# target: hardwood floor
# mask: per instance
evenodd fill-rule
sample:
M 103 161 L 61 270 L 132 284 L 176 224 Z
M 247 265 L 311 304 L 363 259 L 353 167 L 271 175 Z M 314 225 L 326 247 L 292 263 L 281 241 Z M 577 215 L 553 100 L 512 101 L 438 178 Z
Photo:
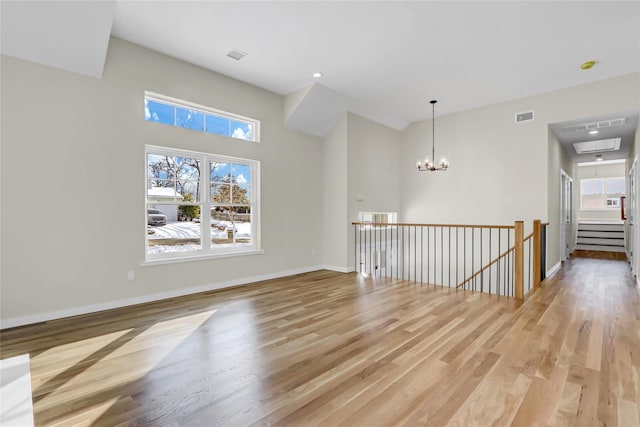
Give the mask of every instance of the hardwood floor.
M 606 252 L 602 251 L 580 250 L 574 250 L 571 255 L 572 257 L 585 258 L 605 259 L 614 260 L 627 261 L 627 257 L 626 253 L 622 252 Z
M 30 353 L 34 411 L 37 425 L 62 425 L 243 426 L 247 425 L 336 426 L 488 426 L 575 425 L 640 426 L 640 295 L 624 261 L 569 259 L 564 268 L 522 305 L 505 298 L 410 283 L 322 271 L 266 282 L 247 287 L 207 293 L 3 331 L 1 338 L 1 358 Z

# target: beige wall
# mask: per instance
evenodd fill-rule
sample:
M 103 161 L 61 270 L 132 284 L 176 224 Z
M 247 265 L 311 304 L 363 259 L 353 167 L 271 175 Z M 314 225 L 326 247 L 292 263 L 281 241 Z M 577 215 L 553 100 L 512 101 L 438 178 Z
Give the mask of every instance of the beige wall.
M 521 218 L 529 231 L 532 219 L 550 220 L 549 267 L 559 261 L 559 236 L 556 228 L 559 214 L 559 168 L 571 168 L 547 129 L 550 123 L 638 109 L 640 72 L 624 76 L 437 118 L 436 155 L 448 157 L 452 167 L 445 173 L 416 172 L 415 163 L 431 152 L 431 120 L 416 122 L 400 133 L 347 112 L 324 140 L 288 130 L 283 126 L 283 97 L 117 39 L 111 40 L 103 79 L 93 79 L 2 56 L 1 200 L 2 236 L 2 321 L 62 314 L 224 286 L 251 279 L 308 270 L 324 264 L 347 271 L 353 262 L 350 222 L 363 210 L 399 210 L 401 221 L 422 222 L 509 224 Z M 161 145 L 261 160 L 262 255 L 141 267 L 144 254 L 144 144 Z M 144 89 L 256 118 L 262 121 L 262 143 L 254 144 L 143 121 L 142 101 Z M 515 112 L 535 110 L 535 121 L 516 125 Z M 128 270 L 135 271 L 135 281 L 126 281 Z
M 324 252 L 323 264 L 338 270 L 346 270 L 348 266 L 348 252 L 347 245 L 350 227 L 348 220 L 348 182 L 347 144 L 348 140 L 347 123 L 347 113 L 343 113 L 334 127 L 324 139 Z
M 300 271 L 322 264 L 324 150 L 321 139 L 287 130 L 283 124 L 283 97 L 112 37 L 103 79 L 94 79 L 3 56 L 1 65 L 2 139 L 2 254 L 1 277 L 2 283 L 1 320 L 7 325 L 149 299 L 237 283 L 247 279 Z M 144 144 L 160 145 L 261 160 L 261 225 L 264 254 L 229 258 L 140 267 L 145 255 Z M 145 89 L 262 120 L 260 145 L 143 121 L 143 97 Z M 126 280 L 129 269 L 136 273 L 133 281 Z
M 556 144 L 550 141 L 548 124 L 598 115 L 638 110 L 639 72 L 597 82 L 520 99 L 483 108 L 436 118 L 436 156 L 446 155 L 452 164 L 446 173 L 416 172 L 415 163 L 431 152 L 431 120 L 413 123 L 403 132 L 399 163 L 402 220 L 411 222 L 509 224 L 518 219 L 525 220 L 525 231 L 531 229 L 531 221 L 537 218 L 550 222 L 548 267 L 559 262 L 559 202 L 559 181 L 561 164 L 568 168 L 566 159 Z M 515 112 L 535 110 L 535 121 L 518 124 L 514 122 Z
M 560 217 L 561 197 L 561 170 L 565 172 L 569 177 L 573 179 L 573 194 L 575 195 L 577 190 L 577 186 L 575 178 L 575 167 L 566 151 L 560 143 L 549 127 L 548 134 L 548 168 L 549 172 L 548 183 L 548 220 L 549 224 L 547 227 L 547 269 L 553 268 L 561 259 Z M 575 242 L 576 223 L 577 217 L 575 201 L 573 205 L 572 217 L 573 227 L 570 238 L 569 246 L 572 252 Z
M 400 138 L 400 132 L 357 115 L 349 112 L 348 117 L 348 212 L 349 222 L 357 221 L 359 212 L 373 211 L 378 212 L 398 212 L 400 207 L 399 192 L 400 183 L 398 177 L 398 150 Z M 348 257 L 348 265 L 353 269 L 354 257 L 354 234 L 352 228 L 349 234 Z M 357 200 L 360 196 L 364 200 Z
M 582 210 L 580 200 L 580 180 L 584 179 L 618 177 L 626 177 L 627 164 L 623 163 L 582 166 L 576 166 L 575 197 L 575 206 L 578 213 L 578 220 L 620 220 L 620 209 L 594 210 Z
M 344 113 L 338 122 L 324 140 L 325 146 L 325 217 L 324 221 L 325 239 L 324 264 L 339 271 L 351 271 L 354 267 L 354 231 L 351 223 L 359 220 L 359 212 L 374 211 L 390 211 L 397 212 L 399 208 L 397 161 L 400 132 L 352 113 Z
M 640 272 L 640 226 L 637 217 L 640 212 L 640 196 L 636 202 L 636 218 L 634 218 L 635 230 L 630 231 L 634 233 L 635 241 L 635 247 L 631 248 L 627 248 L 627 251 L 633 251 L 635 258 L 633 262 L 632 269 L 636 275 L 636 279 L 638 282 L 638 272 Z M 636 161 L 635 173 L 636 183 L 638 183 L 640 175 L 640 163 L 637 162 L 637 157 L 640 152 L 640 127 L 637 127 L 635 135 L 635 140 L 630 153 L 630 157 L 627 166 L 630 169 Z M 630 228 L 629 223 L 631 219 L 629 213 L 627 215 L 627 220 L 625 224 L 628 232 Z M 627 192 L 629 192 L 629 187 L 627 187 Z M 626 173 L 630 173 L 628 169 Z M 640 99 L 640 93 L 638 95 Z

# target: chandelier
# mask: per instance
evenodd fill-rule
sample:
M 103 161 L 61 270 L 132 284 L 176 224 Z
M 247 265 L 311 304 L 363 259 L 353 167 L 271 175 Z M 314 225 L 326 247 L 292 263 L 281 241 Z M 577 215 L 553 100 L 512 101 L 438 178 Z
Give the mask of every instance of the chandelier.
M 437 100 L 431 100 L 430 103 L 432 106 L 432 155 L 431 160 L 428 157 L 423 164 L 419 161 L 417 164 L 418 171 L 446 171 L 449 165 L 446 159 L 442 158 L 438 166 L 433 163 L 435 160 L 435 105 L 437 102 Z

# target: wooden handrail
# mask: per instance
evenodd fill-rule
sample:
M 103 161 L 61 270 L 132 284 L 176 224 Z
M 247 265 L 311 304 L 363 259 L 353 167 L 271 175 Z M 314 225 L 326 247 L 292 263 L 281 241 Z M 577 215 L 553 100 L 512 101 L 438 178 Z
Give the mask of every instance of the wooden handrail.
M 514 250 L 515 246 L 513 246 L 501 254 L 480 270 L 456 286 L 458 288 L 462 287 L 466 283 L 470 281 L 477 276 L 489 268 L 494 264 Z M 530 239 L 534 237 L 534 233 L 532 231 L 527 237 L 523 239 L 523 243 Z
M 514 250 L 515 246 L 512 246 L 512 247 L 505 251 L 480 270 L 472 275 L 462 282 L 460 284 L 456 285 L 456 288 L 459 288 L 463 286 L 474 278 L 479 275 L 494 264 Z
M 364 222 L 352 222 L 352 225 L 359 225 L 382 226 L 398 226 L 402 227 L 407 226 L 435 227 L 463 228 L 495 229 L 512 229 L 516 228 L 512 225 L 480 225 L 458 224 L 431 224 L 409 223 L 386 223 Z

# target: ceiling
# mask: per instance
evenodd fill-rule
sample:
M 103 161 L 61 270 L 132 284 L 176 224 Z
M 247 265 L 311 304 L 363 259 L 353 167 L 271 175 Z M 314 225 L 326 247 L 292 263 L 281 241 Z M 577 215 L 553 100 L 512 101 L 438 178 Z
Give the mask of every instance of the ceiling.
M 262 1 L 109 1 L 96 2 L 2 1 L 2 53 L 100 78 L 109 34 L 286 96 L 303 99 L 295 93 L 310 96 L 290 113 L 291 126 L 307 128 L 311 134 L 325 134 L 340 110 L 351 111 L 401 131 L 411 122 L 431 117 L 429 99 L 439 99 L 436 115 L 449 114 L 612 77 L 640 70 L 640 2 L 589 1 L 545 2 L 440 2 L 394 1 L 390 2 Z M 249 54 L 239 61 L 225 56 L 234 48 Z M 590 71 L 580 70 L 579 65 L 590 59 L 598 62 Z M 323 72 L 323 78 L 313 79 L 312 72 Z
M 573 161 L 579 163 L 596 161 L 596 155 L 600 155 L 603 160 L 614 160 L 625 159 L 629 157 L 631 147 L 635 139 L 635 132 L 638 125 L 639 116 L 637 111 L 631 112 L 601 115 L 582 119 L 552 124 L 549 126 Z M 577 142 L 582 142 L 611 139 L 612 138 L 621 138 L 620 149 L 615 151 L 607 151 L 585 154 L 578 154 L 573 144 Z M 617 124 L 621 118 L 625 120 L 623 124 Z M 597 129 L 597 133 L 590 134 L 589 132 L 595 132 Z

